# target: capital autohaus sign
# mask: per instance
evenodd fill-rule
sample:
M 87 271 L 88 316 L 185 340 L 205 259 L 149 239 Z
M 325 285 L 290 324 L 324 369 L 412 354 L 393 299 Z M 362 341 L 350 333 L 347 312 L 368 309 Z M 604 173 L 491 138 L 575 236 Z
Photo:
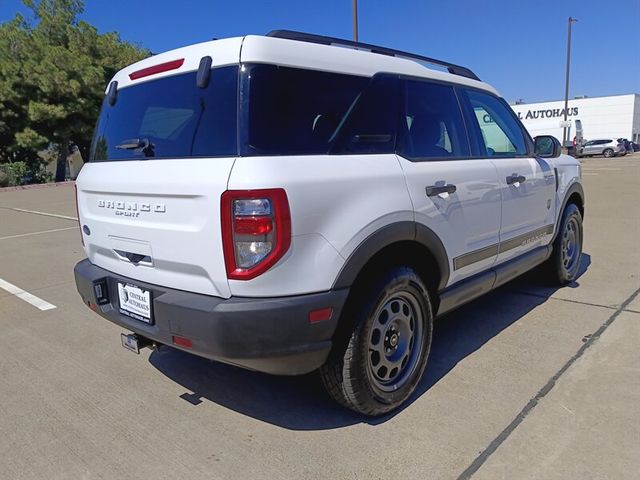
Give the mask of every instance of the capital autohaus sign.
M 560 117 L 564 118 L 565 109 L 555 108 L 557 109 L 549 109 L 529 110 L 525 113 L 520 111 L 517 112 L 518 117 L 522 120 L 538 119 L 551 118 L 556 118 Z M 579 113 L 579 107 L 569 107 L 568 109 L 567 116 L 577 116 Z

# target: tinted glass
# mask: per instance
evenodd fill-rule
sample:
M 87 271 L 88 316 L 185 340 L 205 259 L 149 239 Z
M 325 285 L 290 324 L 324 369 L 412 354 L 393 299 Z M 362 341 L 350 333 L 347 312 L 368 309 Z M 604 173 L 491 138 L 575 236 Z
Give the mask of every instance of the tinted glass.
M 524 134 L 512 111 L 499 99 L 495 96 L 474 90 L 466 90 L 466 95 L 474 113 L 474 117 L 482 137 L 481 146 L 484 142 L 483 156 L 500 157 L 524 156 L 528 155 L 527 145 Z
M 243 155 L 327 154 L 336 138 L 339 127 L 343 124 L 350 109 L 361 92 L 370 81 L 371 78 L 269 65 L 246 65 L 243 71 L 242 100 L 242 136 L 241 147 Z
M 112 107 L 105 99 L 99 119 L 91 151 L 90 161 L 121 160 L 136 160 L 148 158 L 170 158 L 237 155 L 237 90 L 238 66 L 213 69 L 208 87 L 202 90 L 196 86 L 196 72 L 166 77 L 119 89 L 116 103 Z
M 397 76 L 385 74 L 374 77 L 361 93 L 347 116 L 345 123 L 338 131 L 336 143 L 330 153 L 353 154 L 370 154 L 393 153 L 395 149 L 399 102 L 398 98 L 399 80 Z
M 453 86 L 414 80 L 403 80 L 404 98 L 404 110 L 401 116 L 399 129 L 401 137 L 398 146 L 398 153 L 408 158 L 415 159 L 442 158 L 462 158 L 470 155 L 464 122 Z

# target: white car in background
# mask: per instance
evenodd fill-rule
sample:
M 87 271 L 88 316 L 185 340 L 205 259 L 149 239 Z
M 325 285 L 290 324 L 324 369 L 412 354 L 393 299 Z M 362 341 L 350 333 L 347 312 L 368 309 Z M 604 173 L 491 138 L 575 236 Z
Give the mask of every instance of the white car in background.
M 624 144 L 613 139 L 595 139 L 584 142 L 577 152 L 578 156 L 582 157 L 598 155 L 602 155 L 607 158 L 626 155 L 626 150 Z

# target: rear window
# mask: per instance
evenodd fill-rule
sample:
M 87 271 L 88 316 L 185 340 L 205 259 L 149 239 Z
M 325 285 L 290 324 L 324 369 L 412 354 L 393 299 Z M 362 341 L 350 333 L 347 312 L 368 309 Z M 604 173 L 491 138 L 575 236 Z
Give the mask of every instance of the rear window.
M 242 93 L 243 138 L 241 148 L 243 155 L 294 155 L 325 154 L 329 153 L 339 130 L 351 108 L 362 91 L 370 82 L 371 78 L 270 65 L 257 64 L 244 66 Z
M 210 157 L 237 155 L 237 116 L 238 66 L 212 68 L 210 81 L 206 89 L 199 89 L 196 84 L 196 72 L 192 72 L 158 79 L 119 89 L 116 102 L 112 107 L 105 98 L 91 149 L 90 161 L 135 160 L 150 158 Z

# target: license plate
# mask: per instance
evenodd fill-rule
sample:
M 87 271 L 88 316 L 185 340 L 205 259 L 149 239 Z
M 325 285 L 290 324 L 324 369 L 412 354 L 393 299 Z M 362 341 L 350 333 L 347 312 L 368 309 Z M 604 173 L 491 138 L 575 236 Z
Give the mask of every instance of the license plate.
M 146 323 L 152 324 L 151 292 L 131 284 L 118 282 L 118 290 L 120 307 L 119 309 L 120 313 L 127 316 Z

